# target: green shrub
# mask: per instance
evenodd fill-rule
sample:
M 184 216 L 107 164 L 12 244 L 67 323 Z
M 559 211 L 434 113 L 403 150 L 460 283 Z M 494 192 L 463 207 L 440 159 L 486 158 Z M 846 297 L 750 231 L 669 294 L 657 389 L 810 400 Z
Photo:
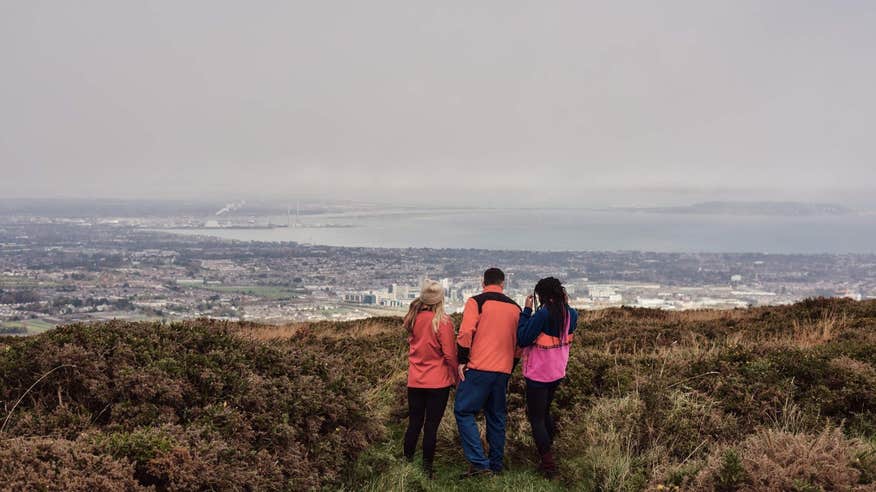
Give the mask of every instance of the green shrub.
M 128 432 L 117 432 L 111 433 L 102 438 L 97 440 L 97 444 L 109 454 L 117 458 L 126 458 L 137 465 L 141 466 L 157 456 L 169 451 L 176 443 L 172 437 L 159 429 L 149 428 L 143 428 Z
M 748 475 L 742 464 L 739 454 L 733 449 L 728 449 L 723 453 L 721 462 L 714 481 L 714 489 L 718 492 L 731 492 L 739 489 L 748 480 Z

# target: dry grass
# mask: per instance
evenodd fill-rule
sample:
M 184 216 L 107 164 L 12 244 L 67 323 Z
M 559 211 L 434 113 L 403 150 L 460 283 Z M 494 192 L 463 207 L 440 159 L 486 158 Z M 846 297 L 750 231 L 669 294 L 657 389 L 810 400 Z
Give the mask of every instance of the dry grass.
M 736 490 L 747 491 L 818 490 L 868 490 L 859 486 L 860 471 L 853 466 L 855 458 L 854 451 L 862 447 L 862 443 L 847 439 L 839 428 L 828 428 L 818 434 L 797 434 L 771 429 L 764 430 L 744 440 L 739 446 L 742 472 L 736 484 Z M 696 479 L 693 488 L 697 490 L 717 490 L 716 485 L 728 485 L 726 477 L 728 465 L 725 452 L 714 454 Z
M 395 332 L 401 333 L 401 321 L 396 324 L 381 321 L 363 321 L 340 330 L 336 326 L 330 326 L 324 323 L 313 324 L 297 323 L 282 325 L 263 325 L 241 326 L 234 331 L 248 339 L 266 341 L 286 340 L 302 336 L 336 340 L 344 338 L 365 338 Z
M 624 491 L 641 489 L 643 479 L 636 473 L 635 464 L 637 458 L 636 439 L 645 408 L 644 404 L 637 396 L 629 395 L 621 398 L 599 399 L 586 413 L 576 418 L 569 432 L 577 438 L 572 441 L 565 440 L 558 444 L 558 453 L 571 458 L 561 464 L 567 477 L 571 477 L 575 483 L 585 484 L 584 489 Z
M 670 311 L 667 319 L 671 321 L 685 323 L 690 323 L 712 321 L 718 321 L 741 320 L 751 316 L 750 311 L 739 309 L 697 309 L 699 310 Z
M 341 330 L 337 329 L 338 324 L 322 323 L 313 324 L 299 323 L 279 325 L 260 325 L 242 326 L 236 330 L 241 335 L 251 340 L 268 341 L 284 340 L 301 337 L 335 340 L 345 338 L 361 339 L 396 332 L 402 335 L 401 322 L 395 323 L 388 323 L 383 320 L 365 320 L 357 322 Z
M 850 357 L 844 355 L 833 359 L 830 362 L 831 367 L 840 371 L 846 372 L 850 374 L 854 374 L 861 378 L 876 381 L 876 369 L 869 363 L 850 358 Z
M 780 410 L 773 412 L 767 412 L 767 416 L 771 422 L 771 427 L 776 430 L 791 433 L 802 433 L 805 429 L 811 425 L 805 413 L 798 404 L 792 401 L 790 390 L 789 394 Z
M 579 310 L 579 323 L 588 323 L 603 319 L 605 318 L 608 310 L 604 309 L 597 310 Z
M 209 325 L 257 341 L 249 360 L 234 359 L 241 349 L 220 344 L 225 349 L 190 353 L 201 341 L 184 342 L 204 322 L 162 335 L 161 343 L 182 344 L 170 350 L 162 344 L 142 346 L 156 334 L 143 330 L 135 350 L 120 351 L 113 337 L 130 334 L 131 327 L 82 327 L 82 333 L 67 333 L 43 364 L 21 371 L 47 355 L 10 357 L 30 345 L 24 340 L 0 341 L 0 381 L 17 389 L 1 397 L 11 405 L 34 380 L 58 363 L 82 363 L 82 356 L 67 345 L 102 340 L 96 359 L 114 366 L 113 388 L 134 388 L 138 392 L 119 398 L 104 395 L 87 409 L 84 422 L 140 418 L 157 404 L 172 405 L 184 389 L 174 382 L 191 376 L 209 405 L 184 397 L 180 409 L 201 409 L 196 425 L 219 429 L 219 436 L 168 431 L 175 441 L 189 445 L 192 459 L 182 460 L 176 451 L 159 453 L 161 459 L 148 466 L 197 478 L 230 469 L 224 463 L 241 445 L 240 424 L 257 425 L 260 432 L 302 429 L 300 442 L 309 443 L 309 435 L 345 448 L 350 441 L 364 450 L 358 457 L 298 446 L 301 453 L 278 465 L 270 455 L 234 469 L 235 483 L 246 483 L 241 473 L 262 476 L 264 489 L 284 488 L 270 477 L 291 470 L 319 473 L 311 488 L 347 486 L 352 490 L 537 490 L 565 487 L 575 490 L 653 490 L 658 484 L 669 490 L 863 490 L 876 484 L 876 303 L 816 299 L 795 305 L 744 310 L 673 312 L 625 308 L 582 312 L 567 378 L 556 393 L 554 409 L 559 429 L 555 445 L 563 481 L 547 486 L 532 473 L 536 456 L 524 408 L 524 383 L 517 372 L 509 382 L 506 456 L 510 473 L 487 482 L 461 482 L 455 479 L 465 465 L 450 402 L 439 431 L 438 479 L 429 485 L 415 467 L 402 460 L 400 439 L 405 425 L 406 337 L 399 318 L 262 326 L 249 323 L 215 323 Z M 104 386 L 68 378 L 60 381 L 65 407 L 59 406 L 58 385 L 37 386 L 12 419 L 29 435 L 70 429 L 69 407 Z M 365 419 L 338 433 L 320 423 L 324 412 L 331 423 L 360 410 Z M 229 401 L 217 382 L 260 392 L 241 401 Z M 237 375 L 251 366 L 267 371 L 242 380 Z M 128 362 L 126 371 L 114 370 L 122 356 L 141 365 Z M 266 414 L 283 411 L 291 416 L 289 423 Z M 282 454 L 298 441 L 286 441 L 275 452 Z M 108 401 L 121 402 L 107 413 L 100 413 Z M 267 392 L 273 379 L 285 386 Z M 206 361 L 212 363 L 208 369 L 190 371 Z M 353 469 L 350 478 L 331 472 Z M 294 364 L 274 370 L 291 356 Z M 29 401 L 38 392 L 40 406 Z M 53 412 L 36 413 L 44 405 Z M 122 443 L 138 444 L 132 437 Z
M 688 360 L 699 359 L 724 349 L 729 346 L 734 346 L 740 343 L 742 337 L 741 334 L 731 334 L 727 339 L 721 340 L 710 339 L 699 333 L 691 332 L 681 337 L 669 345 L 662 345 L 645 352 L 664 360 Z
M 380 322 L 367 322 L 356 325 L 351 331 L 340 334 L 334 331 L 328 335 L 341 336 L 347 336 L 355 338 L 368 338 L 374 336 L 390 333 L 391 334 L 397 334 L 401 337 L 404 337 L 404 331 L 400 322 L 396 324 L 388 324 Z
M 834 339 L 848 324 L 848 316 L 844 313 L 839 313 L 832 311 L 823 314 L 820 318 L 803 322 L 793 321 L 792 330 L 789 336 L 794 345 L 801 348 L 808 348 L 824 344 Z
M 280 340 L 296 337 L 305 325 L 300 323 L 298 324 L 274 325 L 263 325 L 243 326 L 236 330 L 242 336 L 251 340 L 265 341 Z
M 722 344 L 727 347 L 741 347 L 745 348 L 760 347 L 774 349 L 780 349 L 784 347 L 807 349 L 827 344 L 833 340 L 848 327 L 848 315 L 843 312 L 829 311 L 814 319 L 799 320 L 795 319 L 791 320 L 790 327 L 786 330 L 775 333 L 741 331 L 727 336 Z
M 369 415 L 377 421 L 383 423 L 391 420 L 398 402 L 398 389 L 405 386 L 407 382 L 407 373 L 398 371 L 391 374 L 380 381 L 376 381 L 373 387 L 369 388 L 363 395 L 364 402 L 369 411 Z
M 600 347 L 603 352 L 609 355 L 624 353 L 635 355 L 648 355 L 676 360 L 693 360 L 705 357 L 727 349 L 739 348 L 744 349 L 760 348 L 778 350 L 785 348 L 808 349 L 824 345 L 832 341 L 849 327 L 849 317 L 845 312 L 829 311 L 813 319 L 791 319 L 786 328 L 773 331 L 741 328 L 719 336 L 710 336 L 693 330 L 674 333 L 668 335 L 658 332 L 654 338 L 631 342 L 624 337 L 615 338 L 604 342 Z M 725 311 L 697 311 L 668 313 L 654 328 L 675 324 L 685 326 L 695 325 L 699 323 L 731 323 L 754 317 L 751 313 L 737 310 Z M 604 315 L 592 319 L 605 319 Z M 583 321 L 585 328 L 588 322 Z

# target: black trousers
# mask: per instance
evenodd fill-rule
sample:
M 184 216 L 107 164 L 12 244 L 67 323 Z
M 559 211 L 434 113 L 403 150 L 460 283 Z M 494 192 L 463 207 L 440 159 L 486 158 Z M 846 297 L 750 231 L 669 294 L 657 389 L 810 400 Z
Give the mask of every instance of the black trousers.
M 534 386 L 528 383 L 526 386 L 526 399 L 527 415 L 532 428 L 534 440 L 539 453 L 542 456 L 551 451 L 553 441 L 556 429 L 554 420 L 551 415 L 550 408 L 558 383 L 551 386 Z
M 412 388 L 408 387 L 409 423 L 404 439 L 404 455 L 410 459 L 414 455 L 421 430 L 423 431 L 423 462 L 430 465 L 434 459 L 437 437 L 437 431 L 445 410 L 449 396 L 450 387 L 437 389 Z

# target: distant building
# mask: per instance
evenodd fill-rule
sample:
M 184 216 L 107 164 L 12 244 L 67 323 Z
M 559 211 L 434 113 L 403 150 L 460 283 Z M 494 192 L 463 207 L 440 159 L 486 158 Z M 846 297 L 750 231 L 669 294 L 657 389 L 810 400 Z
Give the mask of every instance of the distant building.
M 377 296 L 373 294 L 369 293 L 346 293 L 344 297 L 345 302 L 354 303 L 360 304 L 373 305 L 377 304 Z
M 616 291 L 613 287 L 606 285 L 597 285 L 593 284 L 588 286 L 588 290 L 589 296 L 595 300 L 598 299 L 608 298 L 612 296 L 616 295 Z
M 856 301 L 860 301 L 863 299 L 863 295 L 859 292 L 854 292 L 850 290 L 847 290 L 841 294 L 841 297 L 851 299 Z
M 657 309 L 670 309 L 675 307 L 663 299 L 655 298 L 637 298 L 636 303 L 636 307 L 650 308 Z

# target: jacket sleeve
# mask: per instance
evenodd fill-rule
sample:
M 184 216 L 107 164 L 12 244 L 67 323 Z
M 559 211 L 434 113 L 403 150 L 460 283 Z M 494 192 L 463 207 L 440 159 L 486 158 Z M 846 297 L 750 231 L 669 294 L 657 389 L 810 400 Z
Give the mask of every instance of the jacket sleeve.
M 466 364 L 469 360 L 469 355 L 473 340 L 476 331 L 479 318 L 477 303 L 474 299 L 469 298 L 464 307 L 462 320 L 457 338 L 458 350 L 458 364 Z
M 445 363 L 451 370 L 451 374 L 455 375 L 457 371 L 458 360 L 457 355 L 457 348 L 455 339 L 455 335 L 452 323 L 448 317 L 447 319 L 443 320 L 439 326 L 438 337 Z
M 570 325 L 569 332 L 570 334 L 574 333 L 577 327 L 578 317 L 578 312 L 576 309 L 569 307 L 570 317 Z
M 519 362 L 523 355 L 523 349 L 518 343 L 515 348 L 514 357 L 514 363 L 512 368 L 512 372 Z M 523 315 L 522 310 L 518 319 L 518 328 Z
M 526 347 L 532 345 L 538 336 L 542 331 L 545 320 L 545 310 L 539 309 L 534 315 L 531 308 L 525 308 L 520 317 L 517 332 L 517 341 L 518 347 Z

